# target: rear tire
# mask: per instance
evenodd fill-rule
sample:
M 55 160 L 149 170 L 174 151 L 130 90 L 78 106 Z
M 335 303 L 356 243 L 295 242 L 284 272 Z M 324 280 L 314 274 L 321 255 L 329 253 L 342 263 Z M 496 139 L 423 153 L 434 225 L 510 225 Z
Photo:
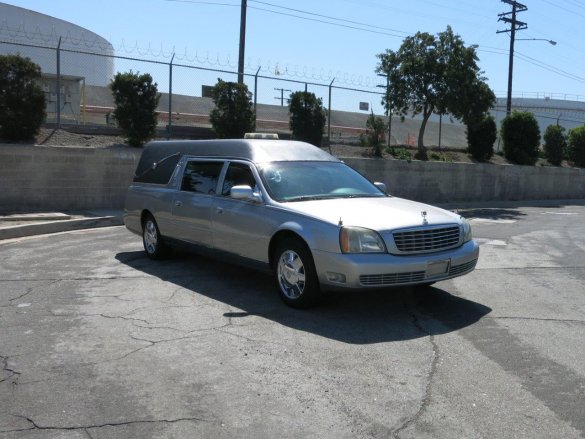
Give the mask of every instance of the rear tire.
M 142 226 L 143 226 L 143 243 L 146 254 L 150 259 L 157 260 L 162 259 L 168 256 L 171 251 L 164 241 L 161 235 L 157 224 L 153 216 L 149 214 L 144 218 Z
M 274 273 L 280 297 L 287 305 L 296 308 L 308 308 L 315 305 L 321 297 L 320 288 L 313 259 L 310 251 L 304 243 L 295 239 L 286 239 L 278 244 L 275 252 L 274 267 Z

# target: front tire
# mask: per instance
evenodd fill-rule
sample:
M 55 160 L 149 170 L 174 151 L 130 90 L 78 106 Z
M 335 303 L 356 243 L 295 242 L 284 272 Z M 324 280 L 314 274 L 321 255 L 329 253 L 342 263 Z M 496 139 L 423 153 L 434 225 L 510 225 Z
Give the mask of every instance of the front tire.
M 306 245 L 298 240 L 288 239 L 281 242 L 277 247 L 275 254 L 274 272 L 279 293 L 282 300 L 288 305 L 295 308 L 307 308 L 315 305 L 321 295 L 319 285 L 318 279 L 312 256 Z
M 168 256 L 169 250 L 161 236 L 157 223 L 152 215 L 148 215 L 144 218 L 143 225 L 143 243 L 146 254 L 151 259 L 158 260 Z

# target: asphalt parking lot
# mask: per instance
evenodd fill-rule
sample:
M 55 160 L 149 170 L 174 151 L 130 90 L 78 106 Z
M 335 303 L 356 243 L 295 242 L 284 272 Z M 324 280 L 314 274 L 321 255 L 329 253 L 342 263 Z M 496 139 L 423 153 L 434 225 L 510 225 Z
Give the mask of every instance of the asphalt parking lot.
M 409 288 L 336 296 L 317 309 L 302 311 L 287 308 L 279 301 L 270 277 L 233 266 L 185 254 L 163 262 L 152 262 L 143 255 L 140 239 L 122 226 L 0 241 L 0 438 L 481 438 L 585 438 L 585 206 L 565 206 L 471 209 L 461 212 L 473 221 L 474 234 L 481 245 L 480 262 L 472 274 L 422 290 Z

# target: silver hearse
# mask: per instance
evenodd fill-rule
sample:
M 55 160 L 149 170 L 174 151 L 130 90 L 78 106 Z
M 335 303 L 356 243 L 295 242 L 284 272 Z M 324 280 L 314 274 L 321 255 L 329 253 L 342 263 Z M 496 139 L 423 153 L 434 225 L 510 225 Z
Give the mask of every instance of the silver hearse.
M 215 140 L 211 141 L 156 141 L 146 145 L 139 162 L 133 184 L 128 189 L 124 217 L 126 228 L 142 237 L 146 254 L 154 260 L 166 256 L 171 247 L 184 246 L 273 271 L 280 296 L 289 306 L 306 307 L 316 302 L 322 290 L 386 288 L 409 285 L 427 285 L 471 272 L 475 268 L 479 253 L 478 244 L 473 241 L 469 221 L 449 211 L 387 195 L 383 183 L 372 183 L 341 161 L 318 148 L 302 142 L 275 140 Z

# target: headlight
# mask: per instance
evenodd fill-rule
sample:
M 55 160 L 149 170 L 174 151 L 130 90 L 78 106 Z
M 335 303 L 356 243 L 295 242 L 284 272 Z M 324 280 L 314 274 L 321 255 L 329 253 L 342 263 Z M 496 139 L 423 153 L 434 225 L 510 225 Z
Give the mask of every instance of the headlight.
M 464 244 L 472 239 L 472 235 L 471 226 L 468 220 L 462 217 L 461 216 L 462 223 L 463 239 Z
M 383 240 L 379 234 L 372 230 L 356 227 L 343 227 L 340 232 L 340 245 L 342 253 L 383 253 L 387 251 Z

